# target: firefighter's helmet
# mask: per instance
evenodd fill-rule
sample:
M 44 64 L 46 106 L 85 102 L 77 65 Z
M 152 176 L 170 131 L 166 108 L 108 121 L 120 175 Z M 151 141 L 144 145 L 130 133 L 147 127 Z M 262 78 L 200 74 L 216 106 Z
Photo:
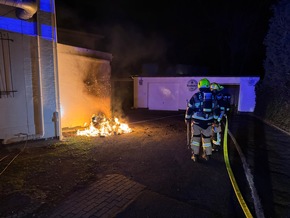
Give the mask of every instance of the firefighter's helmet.
M 210 83 L 208 79 L 204 78 L 199 81 L 198 86 L 199 89 L 204 88 L 210 88 Z
M 222 91 L 220 90 L 224 89 L 224 87 L 217 83 L 214 82 L 210 84 L 210 87 L 211 91 Z

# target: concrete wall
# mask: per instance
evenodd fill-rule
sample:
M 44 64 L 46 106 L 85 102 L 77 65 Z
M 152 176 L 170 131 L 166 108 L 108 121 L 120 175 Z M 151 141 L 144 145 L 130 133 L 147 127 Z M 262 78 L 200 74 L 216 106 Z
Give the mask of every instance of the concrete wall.
M 187 101 L 192 97 L 192 95 L 198 91 L 197 85 L 199 80 L 205 77 L 134 77 L 134 108 L 147 108 L 153 110 L 186 110 Z M 255 85 L 259 79 L 258 77 L 206 77 L 212 82 L 216 82 L 223 85 L 233 85 L 239 87 L 238 95 L 238 111 L 243 112 L 253 112 L 255 107 Z

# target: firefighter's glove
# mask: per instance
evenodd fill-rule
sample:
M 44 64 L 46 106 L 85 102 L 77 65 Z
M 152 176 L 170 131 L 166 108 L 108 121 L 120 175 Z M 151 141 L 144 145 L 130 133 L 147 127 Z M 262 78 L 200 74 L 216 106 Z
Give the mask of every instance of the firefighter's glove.
M 186 114 L 185 117 L 185 122 L 186 124 L 190 122 L 191 120 L 191 115 Z
M 214 126 L 214 131 L 213 129 L 214 133 L 217 133 L 217 128 L 218 127 Z
M 213 127 L 215 128 L 219 126 L 220 124 L 218 122 L 214 122 Z

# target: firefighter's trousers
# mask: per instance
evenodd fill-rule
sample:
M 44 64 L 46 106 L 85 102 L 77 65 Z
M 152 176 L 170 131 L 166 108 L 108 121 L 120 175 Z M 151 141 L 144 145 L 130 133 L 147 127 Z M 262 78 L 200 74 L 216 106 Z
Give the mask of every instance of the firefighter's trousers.
M 203 128 L 197 124 L 193 122 L 192 121 L 192 126 L 191 145 L 191 149 L 194 154 L 199 155 L 200 151 L 200 142 L 202 142 L 202 144 L 203 150 L 206 155 L 211 155 L 212 153 L 211 134 L 212 136 L 212 126 L 210 125 L 204 127 L 206 128 Z
M 212 129 L 212 141 L 214 145 L 221 145 L 221 126 L 217 124 L 213 124 Z

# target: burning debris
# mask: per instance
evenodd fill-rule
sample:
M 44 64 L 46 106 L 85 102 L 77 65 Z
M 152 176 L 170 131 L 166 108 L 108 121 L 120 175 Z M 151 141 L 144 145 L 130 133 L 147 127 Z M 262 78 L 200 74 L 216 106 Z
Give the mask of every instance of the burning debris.
M 77 131 L 77 135 L 82 136 L 99 136 L 104 137 L 112 135 L 118 135 L 132 132 L 132 131 L 127 124 L 119 122 L 119 118 L 114 118 L 108 119 L 103 113 L 99 113 L 98 115 L 93 114 L 90 124 L 90 126 L 84 130 L 79 130 Z

